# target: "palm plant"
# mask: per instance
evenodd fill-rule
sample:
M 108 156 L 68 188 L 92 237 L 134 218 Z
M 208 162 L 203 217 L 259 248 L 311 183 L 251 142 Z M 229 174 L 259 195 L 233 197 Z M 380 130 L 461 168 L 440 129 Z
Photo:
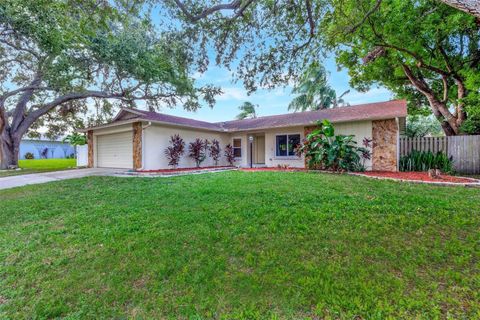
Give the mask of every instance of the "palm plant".
M 80 134 L 76 132 L 73 133 L 65 137 L 62 142 L 67 143 L 71 144 L 69 145 L 77 146 L 84 145 L 87 143 L 87 139 L 85 135 L 84 134 Z
M 237 116 L 236 118 L 239 120 L 250 118 L 257 118 L 256 109 L 258 106 L 259 105 L 255 105 L 250 102 L 246 101 L 248 102 L 244 102 L 240 107 L 239 105 L 239 110 L 241 111 Z
M 298 111 L 317 110 L 345 105 L 349 105 L 344 101 L 343 97 L 351 91 L 349 89 L 337 97 L 335 90 L 329 86 L 327 79 L 327 72 L 323 66 L 317 63 L 313 63 L 308 67 L 306 71 L 293 88 L 292 93 L 297 95 L 290 103 L 288 108 L 289 110 Z

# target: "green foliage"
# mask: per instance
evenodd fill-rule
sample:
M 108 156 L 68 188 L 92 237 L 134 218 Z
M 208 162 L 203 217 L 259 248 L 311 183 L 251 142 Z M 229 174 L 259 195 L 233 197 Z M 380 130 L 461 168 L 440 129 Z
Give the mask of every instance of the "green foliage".
M 432 151 L 422 152 L 414 150 L 412 152 L 405 156 L 400 157 L 399 166 L 400 171 L 427 171 L 430 169 L 438 169 L 445 173 L 453 173 L 452 158 L 450 158 L 444 153 L 439 151 L 435 155 Z
M 335 135 L 335 131 L 333 126 L 328 120 L 318 121 L 318 128 L 308 134 L 303 144 L 297 150 L 297 154 L 304 154 L 309 168 L 316 169 L 339 171 L 363 171 L 365 169 L 361 160 L 361 155 L 369 155 L 369 150 L 362 147 L 357 147 L 353 135 L 346 136 L 344 135 Z
M 368 11 L 374 8 L 376 1 L 372 0 L 350 1 L 332 0 L 333 11 L 327 13 L 322 23 L 325 31 L 326 44 L 335 51 L 338 65 L 348 68 L 352 86 L 361 91 L 378 84 L 383 85 L 400 97 L 408 100 L 410 110 L 427 106 L 438 113 L 438 120 L 446 126 L 446 133 L 453 133 L 448 128 L 458 127 L 453 119 L 452 125 L 445 122 L 454 118 L 463 111 L 464 104 L 471 105 L 473 97 L 478 94 L 478 81 L 480 70 L 478 55 L 480 34 L 474 17 L 438 1 L 428 0 L 415 1 L 411 0 L 390 0 L 382 1 L 380 6 L 369 15 Z M 451 113 L 447 110 L 440 110 L 436 107 L 441 104 L 457 112 Z M 461 85 L 466 87 L 465 97 L 459 99 Z M 360 19 L 368 14 L 368 18 L 360 24 Z
M 474 135 L 479 135 L 480 133 L 480 102 L 479 100 L 477 105 L 472 105 L 468 106 L 466 110 L 468 115 L 468 117 L 465 121 L 461 126 L 460 128 L 463 133 Z
M 81 134 L 77 132 L 75 132 L 65 137 L 63 140 L 64 143 L 68 143 L 74 146 L 81 146 L 87 144 L 87 136 L 86 138 L 85 134 Z
M 258 108 L 258 105 L 255 105 L 250 102 L 246 101 L 248 102 L 244 102 L 240 107 L 239 105 L 239 109 L 241 112 L 235 117 L 240 120 L 243 119 L 252 118 L 256 118 L 257 116 L 256 112 L 256 108 Z
M 33 153 L 29 152 L 27 152 L 24 156 L 25 159 L 29 160 L 33 160 L 35 158 Z
M 297 95 L 290 103 L 288 107 L 289 110 L 299 111 L 316 110 L 334 107 L 336 107 L 345 103 L 342 97 L 350 91 L 344 92 L 338 99 L 335 90 L 329 86 L 327 79 L 327 72 L 323 66 L 316 62 L 314 62 L 309 66 L 293 88 L 292 94 Z
M 437 120 L 430 116 L 423 116 L 419 114 L 415 115 L 410 115 L 407 117 L 406 124 L 405 136 L 410 137 L 423 137 L 427 135 L 437 136 L 442 134 L 441 126 Z
M 480 205 L 479 190 L 474 188 L 442 187 L 385 181 L 344 175 L 292 172 L 232 172 L 227 172 L 154 179 L 146 178 L 90 177 L 15 188 L 0 191 L 0 250 L 2 258 L 0 265 L 0 319 L 52 318 L 73 319 L 236 319 L 240 320 L 289 319 L 476 319 L 480 309 L 478 273 L 480 216 L 476 214 Z

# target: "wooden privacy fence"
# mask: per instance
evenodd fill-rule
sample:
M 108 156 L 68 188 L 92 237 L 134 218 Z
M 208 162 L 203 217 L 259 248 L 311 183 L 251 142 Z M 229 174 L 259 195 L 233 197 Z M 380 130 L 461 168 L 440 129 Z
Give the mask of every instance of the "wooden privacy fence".
M 420 151 L 429 151 L 436 153 L 440 151 L 445 153 L 453 159 L 453 166 L 456 171 L 460 173 L 475 174 L 480 174 L 480 135 L 472 135 L 468 136 L 429 137 L 415 138 L 399 137 L 399 156 L 409 155 L 413 150 Z

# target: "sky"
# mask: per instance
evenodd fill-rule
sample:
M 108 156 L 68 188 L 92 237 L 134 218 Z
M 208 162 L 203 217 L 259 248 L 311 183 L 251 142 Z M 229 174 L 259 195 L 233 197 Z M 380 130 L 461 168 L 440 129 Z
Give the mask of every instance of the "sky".
M 205 106 L 195 112 L 184 111 L 180 105 L 173 109 L 166 108 L 160 111 L 160 112 L 172 115 L 191 118 L 204 121 L 215 122 L 225 121 L 234 119 L 239 112 L 238 108 L 243 102 L 248 101 L 259 106 L 257 112 L 258 116 L 263 116 L 288 113 L 288 105 L 294 96 L 291 93 L 292 87 L 288 86 L 284 88 L 279 87 L 271 90 L 260 89 L 255 93 L 248 95 L 241 82 L 235 83 L 230 71 L 213 65 L 206 73 L 194 75 L 198 85 L 211 84 L 218 86 L 222 88 L 223 94 L 217 97 L 217 102 L 213 108 Z M 349 87 L 349 77 L 346 70 L 338 71 L 333 57 L 329 57 L 323 64 L 329 73 L 329 83 L 336 91 L 338 96 L 350 88 L 351 92 L 344 96 L 344 100 L 352 105 L 390 100 L 393 96 L 390 91 L 384 88 L 372 87 L 370 91 L 363 93 L 354 90 Z

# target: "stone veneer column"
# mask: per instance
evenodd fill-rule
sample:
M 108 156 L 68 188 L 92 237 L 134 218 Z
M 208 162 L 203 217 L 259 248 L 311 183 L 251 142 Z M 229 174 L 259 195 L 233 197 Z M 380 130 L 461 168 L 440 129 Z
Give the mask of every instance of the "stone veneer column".
M 136 170 L 142 168 L 142 123 L 140 122 L 135 122 L 132 124 L 133 130 L 133 169 Z
M 90 129 L 87 133 L 88 152 L 88 167 L 91 168 L 94 166 L 94 156 L 93 131 L 91 130 Z
M 372 170 L 379 171 L 397 171 L 397 134 L 398 130 L 396 120 L 394 119 L 390 119 L 386 120 L 378 120 L 372 121 Z

